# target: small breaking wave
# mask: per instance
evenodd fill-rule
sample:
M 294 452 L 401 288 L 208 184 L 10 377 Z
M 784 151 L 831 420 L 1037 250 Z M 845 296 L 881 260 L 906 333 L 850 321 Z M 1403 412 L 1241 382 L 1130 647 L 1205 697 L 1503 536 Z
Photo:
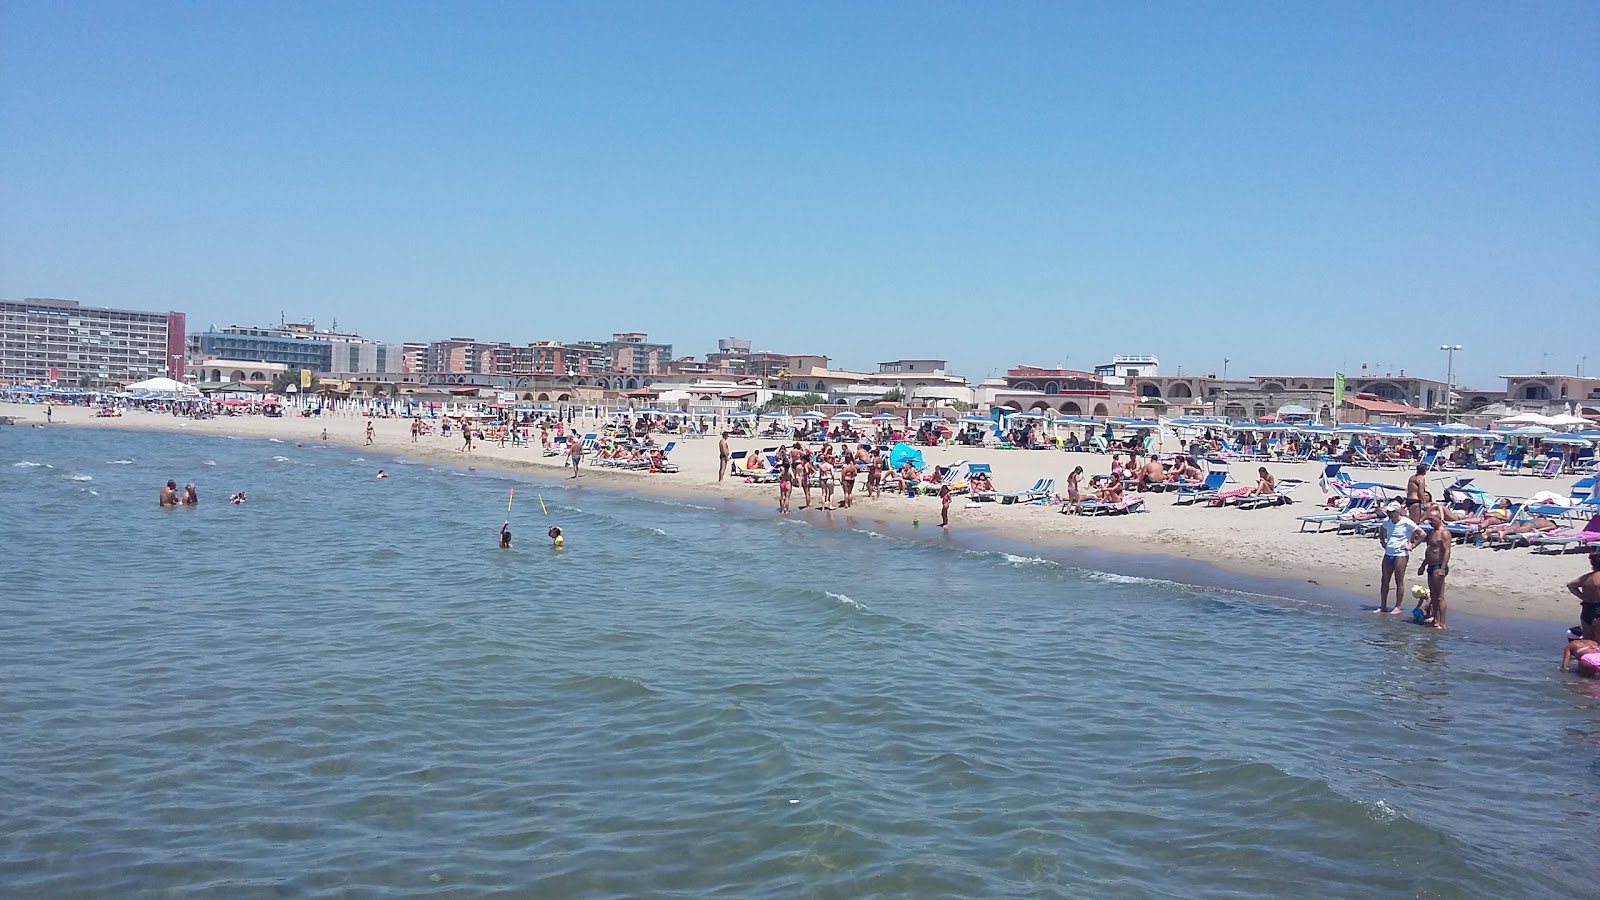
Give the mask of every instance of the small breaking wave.
M 647 530 L 658 536 L 666 536 L 667 532 L 661 529 L 652 527 Z
M 116 460 L 111 460 L 106 464 L 115 465 L 125 465 L 132 464 L 134 460 L 128 459 L 114 459 Z
M 1132 576 L 1100 571 L 1085 570 L 1084 575 L 1093 580 L 1109 583 L 1120 584 L 1145 584 L 1172 583 L 1163 579 L 1159 579 L 1136 576 Z
M 279 455 L 272 457 L 272 461 L 279 462 L 288 462 L 291 460 L 287 457 Z
M 1053 567 L 1059 567 L 1059 563 L 1039 557 L 1025 557 L 1007 553 L 1000 553 L 1005 565 L 1018 566 L 1028 566 L 1041 565 Z
M 207 466 L 216 466 L 217 462 L 212 459 L 203 459 L 200 464 Z
M 90 482 L 94 480 L 92 476 L 90 475 L 78 473 L 72 473 L 65 476 L 66 480 L 77 482 Z
M 36 468 L 41 467 L 50 468 L 50 465 L 41 463 L 29 461 L 21 461 L 13 464 L 13 467 L 18 468 Z
M 863 534 L 871 538 L 885 538 L 886 536 L 877 532 L 865 529 L 853 528 L 848 529 L 854 533 Z
M 825 595 L 843 604 L 862 610 L 868 609 L 865 605 L 842 593 L 838 593 L 829 591 L 824 591 Z
M 268 442 L 279 443 L 285 443 L 281 440 L 276 438 L 268 438 Z

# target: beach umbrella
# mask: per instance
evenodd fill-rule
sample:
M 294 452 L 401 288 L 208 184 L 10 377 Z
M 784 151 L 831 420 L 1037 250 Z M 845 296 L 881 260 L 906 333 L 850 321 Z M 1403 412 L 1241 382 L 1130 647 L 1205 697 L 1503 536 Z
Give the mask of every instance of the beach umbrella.
M 846 411 L 838 414 L 833 417 L 836 420 L 853 420 L 861 418 L 860 414 Z
M 819 420 L 824 418 L 821 414 L 811 411 L 806 411 L 795 416 L 794 418 L 804 420 Z
M 744 419 L 757 417 L 755 413 L 750 411 L 741 411 L 730 414 L 729 419 Z
M 1031 412 L 1020 412 L 1012 414 L 1012 418 L 1025 419 L 1043 419 L 1046 417 L 1042 414 Z
M 916 418 L 915 421 L 922 422 L 945 422 L 946 420 L 943 416 L 931 414 L 926 414 Z
M 1569 413 L 1562 413 L 1548 418 L 1544 424 L 1551 427 L 1564 427 L 1588 425 L 1589 421 L 1581 417 L 1573 415 Z
M 1496 420 L 1496 424 L 1547 425 L 1551 423 L 1548 418 L 1538 413 L 1528 412 L 1502 418 Z
M 1509 434 L 1521 436 L 1538 436 L 1553 435 L 1557 433 L 1553 429 L 1540 425 L 1529 425 L 1509 431 Z
M 666 411 L 654 408 L 647 408 L 636 411 L 638 415 L 667 415 Z
M 889 413 L 880 413 L 872 417 L 873 421 L 898 421 L 902 418 L 898 415 Z
M 1586 445 L 1591 443 L 1591 439 L 1575 435 L 1567 435 L 1560 434 L 1546 438 L 1544 442 L 1548 444 L 1571 445 Z
M 1354 423 L 1344 423 L 1335 427 L 1335 431 L 1341 433 L 1353 433 L 1357 434 L 1368 433 L 1374 433 L 1375 429 L 1367 425 Z
M 1330 426 L 1322 424 L 1311 424 L 1300 427 L 1298 430 L 1304 433 L 1333 433 L 1335 429 Z
M 963 423 L 982 424 L 989 424 L 993 421 L 986 417 L 975 415 L 968 415 L 958 420 Z

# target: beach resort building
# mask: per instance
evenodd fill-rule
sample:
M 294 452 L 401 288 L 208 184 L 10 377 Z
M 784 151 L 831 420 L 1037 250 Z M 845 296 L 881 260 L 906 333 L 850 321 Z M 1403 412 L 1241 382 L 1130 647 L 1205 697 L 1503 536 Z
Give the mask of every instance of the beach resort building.
M 1021 365 L 1008 370 L 1003 378 L 983 381 L 977 392 L 980 405 L 1012 410 L 1099 417 L 1134 415 L 1139 398 L 1125 385 L 1109 383 L 1107 376 L 1078 370 Z
M 1534 375 L 1503 375 L 1505 382 L 1505 401 L 1508 407 L 1515 407 L 1520 411 L 1531 411 L 1546 414 L 1568 413 L 1588 417 L 1600 417 L 1600 377 L 1564 376 L 1542 372 Z
M 206 331 L 190 335 L 187 346 L 188 356 L 197 359 L 225 359 L 280 364 L 292 369 L 307 369 L 320 373 L 334 370 L 333 343 L 364 345 L 377 343 L 357 334 L 333 329 L 317 329 L 314 322 L 255 327 L 232 325 L 219 329 L 213 326 Z
M 185 315 L 180 312 L 161 312 L 85 306 L 74 300 L 31 298 L 20 300 L 0 300 L 0 384 L 53 384 L 82 387 L 112 387 L 160 376 L 183 378 L 185 357 Z

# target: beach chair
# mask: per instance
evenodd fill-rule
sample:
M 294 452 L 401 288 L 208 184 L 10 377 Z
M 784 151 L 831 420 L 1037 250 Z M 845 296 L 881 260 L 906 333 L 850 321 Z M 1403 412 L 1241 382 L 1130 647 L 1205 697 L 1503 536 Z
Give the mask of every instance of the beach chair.
M 1003 504 L 1030 503 L 1049 497 L 1053 492 L 1053 479 L 1040 478 L 1030 487 L 1021 491 L 998 494 L 999 501 Z
M 1146 512 L 1144 498 L 1137 494 L 1124 495 L 1122 501 L 1115 503 L 1109 503 L 1095 499 L 1083 500 L 1076 504 L 1072 511 L 1079 515 L 1091 516 L 1102 515 L 1119 515 L 1140 512 Z M 1069 511 L 1069 506 L 1064 506 L 1061 512 L 1065 513 Z
M 1237 509 L 1255 509 L 1268 506 L 1287 505 L 1292 503 L 1291 493 L 1303 484 L 1303 480 L 1297 479 L 1280 479 L 1275 484 L 1272 494 L 1252 494 L 1239 498 L 1235 504 Z
M 1226 481 L 1228 474 L 1226 470 L 1212 470 L 1206 477 L 1204 481 L 1198 488 L 1184 488 L 1177 491 L 1174 500 L 1174 505 L 1190 505 L 1200 500 L 1207 499 L 1218 492 Z
M 1516 475 L 1521 474 L 1523 462 L 1523 454 L 1519 452 L 1512 454 L 1508 454 L 1501 466 L 1500 473 L 1504 475 Z
M 1561 530 L 1529 538 L 1529 542 L 1535 552 L 1546 552 L 1563 553 L 1575 547 L 1580 549 L 1592 544 L 1600 544 L 1600 513 L 1596 513 L 1582 528 Z
M 1377 501 L 1371 497 L 1350 496 L 1341 510 L 1298 516 L 1296 520 L 1300 522 L 1300 533 L 1304 532 L 1308 525 L 1317 525 L 1315 533 L 1321 533 L 1326 525 L 1331 523 L 1336 527 L 1342 521 L 1350 521 L 1354 514 L 1371 509 Z
M 553 456 L 565 456 L 568 439 L 566 435 L 562 435 L 555 438 L 550 449 L 544 450 L 544 456 L 548 457 Z
M 1546 457 L 1544 462 L 1531 472 L 1541 478 L 1550 479 L 1560 474 L 1564 464 L 1563 457 L 1556 455 L 1551 455 Z

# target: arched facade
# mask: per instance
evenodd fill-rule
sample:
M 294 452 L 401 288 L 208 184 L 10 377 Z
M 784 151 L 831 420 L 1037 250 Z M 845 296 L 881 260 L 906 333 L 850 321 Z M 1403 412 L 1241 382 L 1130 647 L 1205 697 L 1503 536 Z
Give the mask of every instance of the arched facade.
M 234 370 L 230 373 L 229 380 L 236 382 L 246 381 L 245 374 L 242 370 Z
M 1082 409 L 1080 405 L 1074 401 L 1064 401 L 1059 408 L 1059 412 L 1065 415 L 1082 415 Z
M 1040 400 L 1042 401 L 1035 401 L 1030 407 L 1030 411 L 1037 412 L 1050 412 L 1051 408 L 1047 402 Z
M 1094 408 L 1093 413 L 1094 417 L 1103 417 L 1109 415 L 1109 410 L 1106 404 L 1102 403 L 1097 403 Z
M 1260 390 L 1269 393 L 1283 392 L 1286 389 L 1282 383 L 1271 381 L 1262 383 Z
M 1139 396 L 1143 398 L 1161 398 L 1162 394 L 1159 386 L 1153 383 L 1145 383 L 1140 385 L 1139 390 Z
M 1253 414 L 1255 418 L 1262 418 L 1267 415 L 1268 409 L 1264 403 L 1256 402 L 1253 407 Z
M 1246 416 L 1246 409 L 1242 404 L 1235 402 L 1231 402 L 1226 405 L 1223 413 L 1225 417 L 1234 418 L 1242 418 Z
M 1174 399 L 1188 399 L 1193 397 L 1193 393 L 1189 385 L 1184 382 L 1176 382 L 1171 385 L 1168 392 L 1169 396 Z
M 1370 393 L 1383 400 L 1402 403 L 1407 402 L 1408 398 L 1404 390 L 1393 383 L 1380 381 L 1372 383 L 1363 388 L 1363 392 Z
M 548 402 L 550 398 L 549 394 L 544 392 L 540 392 L 534 400 L 541 402 Z

